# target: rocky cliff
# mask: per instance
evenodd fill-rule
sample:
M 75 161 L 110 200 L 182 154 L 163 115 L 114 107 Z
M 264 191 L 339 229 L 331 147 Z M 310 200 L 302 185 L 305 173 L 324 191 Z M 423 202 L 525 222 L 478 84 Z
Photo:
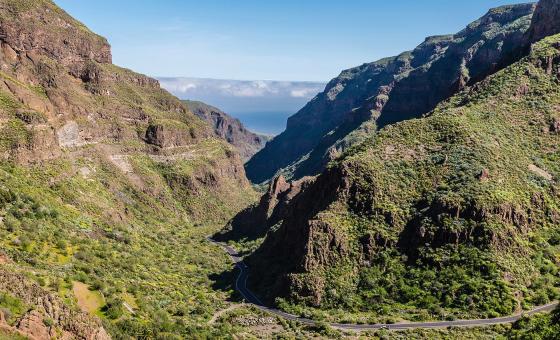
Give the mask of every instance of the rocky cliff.
M 235 119 L 219 109 L 201 102 L 195 101 L 185 101 L 186 104 L 193 113 L 211 125 L 214 129 L 216 135 L 224 139 L 238 150 L 244 161 L 248 160 L 255 154 L 265 146 L 270 137 L 254 133 L 247 130 L 239 120 Z
M 268 191 L 261 197 L 260 201 L 238 213 L 214 238 L 219 241 L 239 240 L 254 240 L 264 237 L 269 230 L 283 221 L 288 215 L 288 207 L 299 193 L 314 180 L 311 178 L 305 178 L 298 181 L 289 182 L 282 176 L 278 176 L 269 185 Z
M 262 298 L 291 312 L 310 314 L 320 309 L 350 313 L 365 313 L 370 317 L 427 318 L 488 316 L 512 313 L 520 308 L 556 299 L 559 293 L 558 286 L 560 221 L 557 156 L 560 143 L 558 130 L 560 95 L 560 36 L 556 35 L 544 39 L 532 46 L 530 54 L 495 74 L 473 83 L 465 78 L 462 91 L 441 103 L 423 118 L 408 120 L 387 126 L 367 141 L 351 149 L 318 176 L 316 180 L 294 197 L 286 207 L 283 221 L 267 235 L 261 246 L 247 260 L 251 270 L 250 285 Z M 473 63 L 471 69 L 488 71 L 488 65 Z M 509 13 L 513 6 L 490 12 Z M 439 42 L 453 50 L 446 37 Z
M 542 0 L 538 2 L 534 15 L 534 19 L 530 29 L 527 33 L 527 38 L 529 43 L 534 43 L 548 36 L 560 33 L 560 28 L 558 24 L 560 21 L 560 3 L 556 0 Z
M 111 336 L 156 338 L 171 333 L 186 335 L 194 333 L 189 324 L 205 324 L 206 310 L 213 310 L 223 298 L 211 293 L 209 271 L 221 264 L 213 262 L 214 255 L 192 239 L 206 235 L 253 201 L 255 194 L 246 178 L 241 157 L 233 147 L 215 135 L 214 130 L 179 100 L 160 88 L 156 80 L 112 64 L 110 47 L 105 39 L 96 35 L 48 0 L 0 0 L 0 248 L 9 265 L 0 260 L 0 267 L 7 272 L 25 275 L 56 300 L 57 310 L 33 300 L 37 285 L 30 284 L 14 293 L 0 278 L 0 307 L 18 311 L 23 304 L 35 310 L 12 326 L 19 329 L 32 327 L 43 335 L 58 330 L 71 332 L 78 338 L 96 338 L 89 333 L 101 318 Z M 186 296 L 205 296 L 196 304 L 180 298 L 160 304 L 170 296 Z M 76 281 L 88 288 L 75 292 Z M 86 318 L 73 309 L 96 315 Z M 5 299 L 3 294 L 17 295 Z M 185 314 L 194 315 L 185 321 Z
M 530 25 L 535 4 L 522 4 L 493 9 L 480 19 L 470 24 L 458 34 L 430 37 L 412 51 L 344 71 L 329 83 L 324 91 L 288 120 L 286 131 L 270 142 L 245 165 L 249 179 L 256 183 L 268 180 L 280 171 L 293 178 L 317 174 L 330 160 L 334 159 L 349 147 L 363 140 L 378 128 L 403 120 L 420 117 L 431 110 L 440 102 L 458 92 L 466 86 L 486 77 L 510 62 L 517 54 L 517 50 L 524 40 L 524 35 Z
M 159 83 L 155 80 L 111 64 L 111 52 L 106 40 L 92 33 L 49 1 L 6 1 L 2 2 L 1 14 L 4 19 L 0 24 L 0 76 L 1 116 L 3 133 L 0 142 L 2 158 L 21 164 L 31 164 L 66 157 L 86 148 L 123 168 L 129 168 L 127 159 L 139 155 L 147 155 L 155 162 L 166 160 L 194 161 L 204 155 L 196 153 L 199 147 L 210 144 L 226 153 L 228 172 L 241 187 L 248 187 L 239 156 L 227 146 L 212 142 L 213 131 L 180 101 L 159 87 Z M 129 177 L 135 175 L 132 169 L 121 171 Z M 219 187 L 220 178 L 215 176 L 215 187 Z M 200 186 L 212 184 L 200 182 Z
M 46 291 L 36 284 L 30 282 L 23 275 L 0 269 L 0 291 L 7 292 L 12 296 L 23 301 L 26 305 L 30 306 L 30 310 L 17 320 L 13 328 L 7 325 L 2 309 L 0 312 L 0 326 L 29 338 L 38 340 L 55 338 L 68 339 L 101 340 L 107 340 L 111 338 L 102 326 L 100 320 L 85 313 L 73 310 L 67 306 L 57 296 Z
M 75 75 L 79 75 L 86 63 L 91 60 L 99 63 L 110 64 L 112 60 L 110 47 L 106 39 L 96 35 L 90 31 L 82 24 L 78 22 L 48 0 L 31 1 L 27 0 L 20 0 L 16 1 L 4 1 L 0 6 L 2 23 L 0 29 L 0 37 L 3 42 L 19 53 L 34 53 L 46 56 L 69 68 Z M 22 26 L 22 22 L 28 23 Z

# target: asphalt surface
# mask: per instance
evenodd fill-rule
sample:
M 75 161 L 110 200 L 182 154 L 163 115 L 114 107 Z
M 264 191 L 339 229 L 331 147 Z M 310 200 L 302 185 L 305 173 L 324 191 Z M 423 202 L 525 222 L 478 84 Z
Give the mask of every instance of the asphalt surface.
M 530 311 L 504 317 L 489 319 L 457 320 L 451 321 L 415 322 L 387 324 L 351 324 L 329 323 L 331 327 L 344 330 L 363 331 L 380 329 L 399 330 L 428 328 L 467 327 L 485 326 L 512 323 L 524 317 L 540 313 L 551 312 L 558 307 L 560 302 L 556 301 L 549 304 L 538 307 Z M 247 287 L 247 281 L 249 274 L 249 269 L 235 249 L 227 245 L 208 238 L 209 241 L 219 246 L 226 251 L 233 261 L 240 272 L 236 280 L 235 287 L 246 301 L 261 310 L 288 320 L 296 321 L 308 325 L 318 325 L 318 321 L 300 317 L 272 308 L 265 306 L 256 295 L 251 292 Z

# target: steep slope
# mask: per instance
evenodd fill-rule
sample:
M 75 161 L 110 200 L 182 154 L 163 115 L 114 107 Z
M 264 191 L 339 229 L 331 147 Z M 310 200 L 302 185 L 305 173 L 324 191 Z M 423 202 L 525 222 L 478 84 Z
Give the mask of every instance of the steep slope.
M 248 260 L 251 269 L 250 284 L 262 297 L 290 311 L 301 313 L 303 308 L 313 307 L 331 310 L 330 316 L 366 313 L 367 321 L 390 316 L 415 320 L 432 318 L 490 316 L 510 313 L 524 306 L 546 302 L 560 297 L 560 209 L 558 157 L 560 150 L 560 34 L 533 45 L 529 56 L 465 90 L 439 106 L 425 118 L 409 120 L 386 127 L 369 140 L 354 148 L 317 178 L 310 186 L 294 197 L 280 226 L 269 232 L 263 244 Z
M 299 181 L 291 182 L 287 182 L 283 176 L 279 176 L 271 182 L 267 191 L 258 202 L 248 207 L 240 212 L 219 232 L 213 238 L 218 241 L 233 241 L 247 240 L 252 241 L 264 237 L 268 231 L 283 220 L 288 212 L 288 208 L 293 199 L 312 182 L 312 178 L 305 178 Z
M 217 108 L 198 101 L 184 101 L 190 110 L 197 116 L 210 124 L 214 129 L 216 135 L 224 139 L 235 147 L 245 161 L 249 159 L 265 146 L 270 137 L 253 133 L 246 129 L 238 119 L 235 119 Z
M 548 36 L 560 33 L 560 26 L 558 23 L 560 20 L 560 2 L 557 0 L 540 0 L 534 14 L 534 19 L 530 29 L 527 33 L 527 40 L 530 42 L 536 42 Z
M 108 41 L 91 32 L 49 0 L 0 0 L 0 266 L 3 271 L 30 280 L 28 287 L 41 286 L 45 295 L 57 296 L 56 300 L 73 310 L 80 309 L 101 318 L 107 331 L 115 337 L 140 337 L 187 336 L 206 332 L 205 323 L 226 298 L 227 293 L 214 291 L 210 275 L 226 268 L 227 262 L 223 255 L 203 242 L 204 237 L 242 208 L 253 202 L 255 194 L 245 176 L 241 158 L 232 146 L 215 136 L 211 127 L 195 115 L 179 100 L 160 88 L 156 80 L 113 65 Z M 57 314 L 38 299 L 29 300 L 23 287 L 0 280 L 0 309 L 11 312 L 13 327 L 27 318 L 19 312 L 19 305 L 32 312 L 34 320 L 60 331 L 68 330 L 68 318 L 79 320 L 81 314 Z
M 308 175 L 315 175 L 331 160 L 336 158 L 344 150 L 360 141 L 377 128 L 396 122 L 420 116 L 430 111 L 441 101 L 456 93 L 467 85 L 475 82 L 494 72 L 509 61 L 523 42 L 525 33 L 529 27 L 534 9 L 534 4 L 522 4 L 493 9 L 480 19 L 472 23 L 464 30 L 454 35 L 430 37 L 413 51 L 344 71 L 329 83 L 324 91 L 288 120 L 286 131 L 270 142 L 246 164 L 247 176 L 256 184 L 272 178 L 279 170 L 289 177 L 298 178 Z

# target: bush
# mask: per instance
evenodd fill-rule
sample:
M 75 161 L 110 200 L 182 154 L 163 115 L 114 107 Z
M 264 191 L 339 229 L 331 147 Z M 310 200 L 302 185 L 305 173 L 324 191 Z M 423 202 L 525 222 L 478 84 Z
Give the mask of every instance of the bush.
M 108 301 L 106 305 L 102 310 L 103 313 L 109 318 L 114 320 L 118 319 L 124 315 L 124 307 L 123 305 L 124 301 L 118 298 L 116 299 L 112 299 Z
M 4 220 L 4 224 L 6 228 L 9 232 L 14 232 L 20 229 L 21 225 L 21 222 L 17 219 L 14 217 L 10 215 L 7 215 Z

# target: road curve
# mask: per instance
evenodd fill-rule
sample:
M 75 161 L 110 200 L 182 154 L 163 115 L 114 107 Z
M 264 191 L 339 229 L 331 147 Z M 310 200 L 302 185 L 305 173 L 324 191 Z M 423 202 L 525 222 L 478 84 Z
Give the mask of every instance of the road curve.
M 509 316 L 490 319 L 458 320 L 450 321 L 414 322 L 387 324 L 352 324 L 328 323 L 331 327 L 344 330 L 363 331 L 381 329 L 399 330 L 457 327 L 470 327 L 494 325 L 512 323 L 526 316 L 530 316 L 538 313 L 551 312 L 559 306 L 559 302 L 555 301 L 546 305 L 540 306 L 532 310 Z M 249 303 L 261 310 L 288 320 L 296 321 L 308 325 L 316 325 L 320 322 L 311 319 L 299 317 L 276 309 L 265 306 L 256 295 L 251 292 L 247 287 L 247 281 L 249 274 L 249 269 L 235 249 L 227 245 L 208 238 L 209 241 L 219 246 L 226 251 L 233 261 L 240 272 L 235 282 L 235 288 L 242 296 Z

